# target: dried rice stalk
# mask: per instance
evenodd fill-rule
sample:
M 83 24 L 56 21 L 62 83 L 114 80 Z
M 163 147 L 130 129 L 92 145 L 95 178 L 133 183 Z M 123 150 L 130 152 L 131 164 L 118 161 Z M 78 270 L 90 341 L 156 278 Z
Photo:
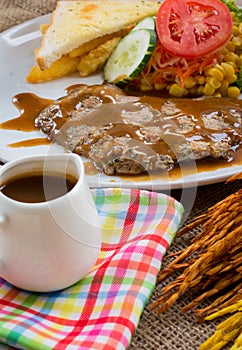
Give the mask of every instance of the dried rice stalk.
M 180 272 L 179 276 L 163 289 L 158 299 L 152 304 L 151 309 L 156 309 L 158 313 L 162 313 L 173 304 L 185 293 L 189 291 L 195 291 L 200 294 L 181 310 L 185 312 L 192 308 L 199 321 L 209 320 L 229 312 L 235 312 L 229 318 L 221 323 L 212 337 L 210 338 L 202 345 L 200 350 L 209 349 L 215 350 L 220 349 L 230 341 L 236 339 L 234 343 L 233 350 L 242 350 L 242 304 L 242 204 L 242 188 L 240 190 L 221 201 L 208 209 L 207 213 L 201 215 L 195 219 L 177 234 L 181 236 L 199 225 L 203 226 L 201 232 L 191 241 L 191 245 L 185 249 L 167 256 L 175 259 L 164 269 L 163 269 L 158 277 L 158 282 L 162 281 L 169 275 Z M 214 295 L 216 299 L 208 306 L 200 309 L 193 309 L 200 304 L 202 300 L 207 299 Z M 227 181 L 242 180 L 242 172 Z
M 241 173 L 235 174 L 235 175 L 230 177 L 226 182 L 227 183 L 234 182 L 236 180 L 242 180 L 242 171 Z
M 164 288 L 159 298 L 152 304 L 152 309 L 158 307 L 158 312 L 163 312 L 188 290 L 194 289 L 202 291 L 202 294 L 183 310 L 184 311 L 196 306 L 201 300 L 224 290 L 231 285 L 239 283 L 241 279 L 240 269 L 242 268 L 242 205 L 242 190 L 240 190 L 209 209 L 207 217 L 203 216 L 203 230 L 192 242 L 190 246 L 184 250 L 177 253 L 176 259 L 169 264 L 168 267 L 161 272 L 158 278 L 158 282 L 162 281 L 168 275 L 177 271 L 183 270 L 180 276 L 174 281 Z M 189 263 L 184 260 L 190 258 Z M 197 252 L 197 256 L 192 255 Z
M 230 350 L 241 350 L 242 348 L 242 331 L 241 334 L 238 336 Z
M 236 227 L 239 232 L 241 228 L 242 205 L 240 205 L 242 196 L 242 190 L 241 190 L 229 196 L 212 207 L 208 209 L 207 213 L 200 216 L 179 231 L 177 236 L 181 236 L 195 227 L 203 223 L 203 231 L 195 237 L 191 242 L 192 244 L 182 251 L 171 254 L 166 257 L 170 258 L 176 255 L 176 259 L 171 262 L 167 269 L 162 270 L 157 281 L 161 281 L 169 275 L 175 270 L 179 269 L 179 264 L 181 261 L 184 265 L 184 260 L 196 252 L 200 252 L 205 251 L 207 247 L 211 247 L 216 241 L 218 242 L 224 238 L 228 241 L 227 236 L 228 232 L 234 232 L 234 227 Z
M 208 315 L 212 314 L 233 304 L 240 300 L 242 300 L 242 288 L 240 284 L 233 289 L 228 292 L 224 295 L 222 295 L 219 297 L 212 303 L 208 306 L 200 309 L 194 310 L 195 315 L 201 320 L 204 320 L 204 315 Z M 220 306 L 218 308 L 217 304 L 218 305 Z
M 220 316 L 222 316 L 228 313 L 233 313 L 232 315 L 218 325 L 214 334 L 203 343 L 199 348 L 199 350 L 217 350 L 222 348 L 235 338 L 237 338 L 232 348 L 233 349 L 241 349 L 242 345 L 242 337 L 241 339 L 242 331 L 242 299 L 232 305 L 206 317 L 206 320 L 212 320 Z

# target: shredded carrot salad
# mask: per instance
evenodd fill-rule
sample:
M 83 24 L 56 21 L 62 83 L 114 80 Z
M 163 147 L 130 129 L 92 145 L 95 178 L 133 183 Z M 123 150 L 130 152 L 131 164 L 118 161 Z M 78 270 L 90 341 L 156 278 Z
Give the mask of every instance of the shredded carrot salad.
M 184 79 L 190 76 L 202 75 L 204 70 L 205 69 L 218 63 L 219 59 L 221 56 L 220 52 L 213 53 L 205 57 L 198 58 L 188 59 L 177 57 L 171 55 L 163 48 L 162 44 L 158 41 L 155 49 L 145 69 L 141 74 L 140 78 L 144 79 L 151 85 L 175 82 L 179 84 L 184 88 Z M 134 83 L 139 83 L 139 79 L 135 79 Z

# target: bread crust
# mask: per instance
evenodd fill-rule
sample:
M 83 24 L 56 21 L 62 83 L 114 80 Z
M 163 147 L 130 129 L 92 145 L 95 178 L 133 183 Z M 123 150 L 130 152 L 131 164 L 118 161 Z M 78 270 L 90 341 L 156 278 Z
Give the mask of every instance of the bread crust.
M 50 24 L 43 34 L 41 44 L 35 53 L 37 63 L 41 70 L 47 69 L 56 61 L 73 50 L 99 37 L 114 33 L 124 29 L 126 27 L 131 25 L 148 16 L 152 16 L 156 14 L 160 4 L 153 0 L 134 0 L 130 1 L 126 0 L 83 0 L 75 1 L 63 0 L 58 2 L 56 8 L 51 15 Z

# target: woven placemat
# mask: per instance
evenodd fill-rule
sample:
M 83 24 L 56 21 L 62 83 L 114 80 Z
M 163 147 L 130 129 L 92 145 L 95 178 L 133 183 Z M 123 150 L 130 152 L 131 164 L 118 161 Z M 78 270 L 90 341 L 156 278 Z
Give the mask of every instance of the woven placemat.
M 43 15 L 49 13 L 53 11 L 56 5 L 57 1 L 55 0 L 22 0 L 24 1 L 18 0 L 0 0 L 0 30 L 1 32 L 13 26 L 21 23 L 29 19 Z
M 164 313 L 159 315 L 154 311 L 150 311 L 150 306 L 159 296 L 163 288 L 169 284 L 175 277 L 169 277 L 156 287 L 144 311 L 140 320 L 139 326 L 134 337 L 133 337 L 131 346 L 129 350 L 197 350 L 201 344 L 214 333 L 216 327 L 221 321 L 221 319 L 211 322 L 203 323 L 198 323 L 192 311 L 185 314 L 181 312 L 181 308 L 188 304 L 192 300 L 194 299 L 194 295 L 187 295 L 179 300 L 169 309 Z M 241 183 L 237 182 L 232 184 L 221 183 L 194 188 L 189 190 L 184 195 L 185 190 L 176 190 L 171 193 L 178 201 L 183 191 L 184 203 L 190 210 L 189 196 L 189 192 L 194 193 L 193 191 L 197 190 L 196 197 L 185 223 L 187 223 L 200 214 L 205 213 L 208 208 L 241 188 Z M 187 247 L 193 237 L 201 231 L 201 227 L 199 226 L 181 237 L 175 237 L 168 253 L 172 253 L 183 249 Z M 206 300 L 199 306 L 204 307 L 209 305 L 210 301 Z M 227 350 L 232 346 L 232 342 L 222 349 Z M 168 264 L 168 259 L 164 258 L 163 267 Z
M 192 313 L 183 314 L 179 309 L 185 305 L 185 298 L 179 301 L 167 311 L 163 314 L 159 315 L 154 311 L 150 311 L 150 306 L 158 297 L 163 287 L 171 281 L 170 277 L 162 283 L 157 285 L 144 311 L 140 320 L 138 329 L 133 337 L 129 350 L 193 350 L 198 349 L 200 344 L 206 340 L 215 330 L 216 322 L 211 322 L 204 324 L 197 323 L 195 318 Z M 186 222 L 190 221 L 193 217 L 205 212 L 211 206 L 231 194 L 235 192 L 242 186 L 239 181 L 229 184 L 221 183 L 189 189 L 177 190 L 172 191 L 171 195 L 182 202 L 186 210 Z M 1 32 L 13 26 L 21 23 L 29 19 L 49 13 L 55 8 L 57 0 L 0 0 L 0 30 Z M 175 238 L 170 251 L 177 251 L 186 247 L 189 243 L 191 238 L 199 232 L 199 228 L 196 228 L 181 238 Z M 186 301 L 193 297 L 188 295 Z M 164 266 L 166 263 L 166 259 L 164 259 Z M 229 346 L 223 349 L 229 349 Z

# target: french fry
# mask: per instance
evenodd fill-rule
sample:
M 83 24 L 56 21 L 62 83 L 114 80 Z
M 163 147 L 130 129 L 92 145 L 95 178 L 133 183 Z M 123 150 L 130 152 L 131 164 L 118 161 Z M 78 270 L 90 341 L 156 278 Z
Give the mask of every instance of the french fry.
M 84 44 L 73 50 L 69 53 L 69 56 L 73 58 L 80 57 L 86 54 L 92 50 L 96 49 L 99 45 L 103 44 L 108 41 L 116 37 L 123 37 L 128 34 L 133 27 L 134 26 L 129 26 L 129 27 L 114 33 L 101 36 L 90 41 Z
M 82 57 L 81 58 L 77 68 L 81 76 L 88 76 L 96 72 L 97 72 L 103 68 L 109 56 L 118 43 L 120 41 L 121 37 L 113 37 L 115 38 L 111 39 L 100 45 L 95 49 L 90 51 L 88 54 Z
M 101 36 L 90 41 L 73 50 L 67 55 L 64 56 L 54 63 L 51 67 L 46 70 L 41 70 L 37 65 L 32 67 L 26 78 L 26 81 L 33 84 L 45 82 L 66 76 L 75 72 L 78 70 L 81 76 L 87 76 L 102 69 L 108 57 L 121 38 L 128 34 L 135 25 L 131 25 L 123 29 L 114 33 Z M 40 32 L 44 35 L 50 24 L 42 24 L 40 27 Z
M 26 78 L 27 82 L 32 83 L 40 83 L 45 82 L 66 76 L 73 73 L 77 71 L 77 66 L 79 62 L 79 58 L 71 58 L 67 56 L 63 56 L 62 58 L 57 61 L 48 69 L 43 71 L 37 66 L 33 66 L 30 71 L 27 77 Z

